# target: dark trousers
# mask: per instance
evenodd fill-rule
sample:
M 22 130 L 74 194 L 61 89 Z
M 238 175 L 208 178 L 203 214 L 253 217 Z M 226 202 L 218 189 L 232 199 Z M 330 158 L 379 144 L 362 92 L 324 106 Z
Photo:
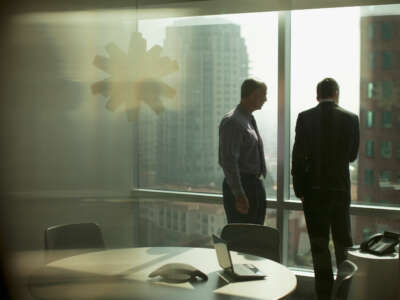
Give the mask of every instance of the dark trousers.
M 241 182 L 244 190 L 249 201 L 249 209 L 248 214 L 242 214 L 237 211 L 235 206 L 236 200 L 228 184 L 224 178 L 223 185 L 223 197 L 224 207 L 227 218 L 227 223 L 246 223 L 259 224 L 264 225 L 265 218 L 266 212 L 266 194 L 263 183 L 260 179 L 253 175 L 241 175 Z
M 314 268 L 315 276 L 315 284 L 318 300 L 330 299 L 330 297 L 334 281 L 332 268 L 331 255 L 328 247 L 331 229 L 335 252 L 336 262 L 337 266 L 347 258 L 347 253 L 346 248 L 352 246 L 350 219 L 349 209 L 350 205 L 350 192 L 313 190 L 306 193 L 303 205 L 305 218 L 310 241 Z

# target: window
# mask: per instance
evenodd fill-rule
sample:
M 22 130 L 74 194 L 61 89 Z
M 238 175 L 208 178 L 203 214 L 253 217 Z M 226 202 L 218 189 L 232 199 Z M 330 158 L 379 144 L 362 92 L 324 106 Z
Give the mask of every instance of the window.
M 375 142 L 372 140 L 367 140 L 366 143 L 365 148 L 366 156 L 369 157 L 374 157 L 375 155 Z
M 154 130 L 157 139 L 150 141 L 150 136 L 142 134 L 140 138 L 141 145 L 153 143 L 149 151 L 139 151 L 139 169 L 147 172 L 141 172 L 139 180 L 141 188 L 209 193 L 220 193 L 224 175 L 218 163 L 218 125 L 223 115 L 234 108 L 240 101 L 240 86 L 243 80 L 251 76 L 266 82 L 268 89 L 268 100 L 263 109 L 254 113 L 263 138 L 266 157 L 270 165 L 268 169 L 272 182 L 266 182 L 267 194 L 272 198 L 276 198 L 276 187 L 277 107 L 277 36 L 278 30 L 277 13 L 252 13 L 230 15 L 140 20 L 138 26 L 149 49 L 155 45 L 160 45 L 163 49 L 163 55 L 175 60 L 179 66 L 176 72 L 168 76 L 176 93 L 173 109 L 168 107 L 161 113 L 150 116 Z M 154 170 L 148 170 L 149 166 L 142 163 L 149 157 L 156 161 Z M 165 151 L 175 145 L 174 151 Z M 204 69 L 211 73 L 205 76 Z M 234 60 L 232 53 L 237 53 Z M 149 178 L 150 171 L 154 176 Z M 207 77 L 214 80 L 207 81 Z
M 386 111 L 382 112 L 382 128 L 392 128 L 392 112 L 390 111 Z
M 382 83 L 382 95 L 384 99 L 392 99 L 393 93 L 393 81 L 389 80 L 383 80 Z
M 369 69 L 375 69 L 377 65 L 377 53 L 375 52 L 372 52 L 368 53 L 368 65 Z
M 375 121 L 375 112 L 373 111 L 367 111 L 366 114 L 366 126 L 367 128 L 371 128 L 374 127 Z
M 392 69 L 393 65 L 393 56 L 392 52 L 388 51 L 383 51 L 382 54 L 382 67 L 385 71 L 386 70 Z
M 365 196 L 364 198 L 364 202 L 367 203 L 372 203 L 372 199 L 371 196 Z
M 383 40 L 389 40 L 393 39 L 393 27 L 392 23 L 388 22 L 385 22 L 381 24 L 381 35 Z
M 367 94 L 369 99 L 376 99 L 378 95 L 378 87 L 376 82 L 369 82 L 367 85 Z
M 379 179 L 379 186 L 382 188 L 390 188 L 392 186 L 391 183 L 391 175 L 392 175 L 391 171 L 385 170 L 384 170 L 380 172 Z
M 400 219 L 398 216 L 382 217 L 372 215 L 370 216 L 351 216 L 352 229 L 352 233 L 353 239 L 354 244 L 359 244 L 365 240 L 373 234 L 385 230 L 397 232 L 395 231 L 398 230 L 398 226 Z
M 400 128 L 400 111 L 397 116 L 397 128 Z
M 259 13 L 218 16 L 228 19 L 228 23 L 240 24 L 238 43 L 246 47 L 246 54 L 238 48 L 228 49 L 236 45 L 229 40 L 235 37 L 235 33 L 227 34 L 229 26 L 215 34 L 215 38 L 208 38 L 207 43 L 214 40 L 217 45 L 210 47 L 221 53 L 210 72 L 217 72 L 221 77 L 213 77 L 213 91 L 207 94 L 203 91 L 206 85 L 199 88 L 200 92 L 195 102 L 185 104 L 185 111 L 178 109 L 174 116 L 175 126 L 170 126 L 168 134 L 174 135 L 176 157 L 173 163 L 164 162 L 166 169 L 163 176 L 150 183 L 143 184 L 139 187 L 194 192 L 221 192 L 220 183 L 223 177 L 215 157 L 205 161 L 202 155 L 213 157 L 218 149 L 216 132 L 221 115 L 234 106 L 241 77 L 252 76 L 264 78 L 268 85 L 268 101 L 262 111 L 256 113 L 260 131 L 268 148 L 266 152 L 269 173 L 267 198 L 273 209 L 267 208 L 267 222 L 272 221 L 276 227 L 278 217 L 283 216 L 283 249 L 288 250 L 283 260 L 290 266 L 311 268 L 312 264 L 307 233 L 300 202 L 294 196 L 292 187 L 277 184 L 277 170 L 282 171 L 282 166 L 278 165 L 277 142 L 277 127 L 289 127 L 287 137 L 293 145 L 295 123 L 298 113 L 317 105 L 315 98 L 315 86 L 323 77 L 334 77 L 340 84 L 340 106 L 360 116 L 363 122 L 360 133 L 362 143 L 358 160 L 350 165 L 352 205 L 362 204 L 352 217 L 354 240 L 360 242 L 366 236 L 380 228 L 395 228 L 399 218 L 375 218 L 374 211 L 379 206 L 391 207 L 399 205 L 397 190 L 393 190 L 394 196 L 389 195 L 386 188 L 393 185 L 385 171 L 391 171 L 393 179 L 399 171 L 394 163 L 393 169 L 387 169 L 394 157 L 392 151 L 398 151 L 398 140 L 394 140 L 394 130 L 380 130 L 384 128 L 398 127 L 398 111 L 395 104 L 397 97 L 397 50 L 389 40 L 390 35 L 397 35 L 397 31 L 382 23 L 387 23 L 385 13 L 379 13 L 379 7 L 367 8 L 348 7 L 335 9 L 299 10 L 291 12 L 290 28 L 285 29 L 291 33 L 289 41 L 285 40 L 285 47 L 290 47 L 290 79 L 285 77 L 285 81 L 290 103 L 290 121 L 285 114 L 280 124 L 276 118 L 278 105 L 277 94 L 271 95 L 276 89 L 277 67 L 274 61 L 283 50 L 277 47 L 277 16 L 272 17 L 272 34 L 266 33 L 269 45 L 260 50 L 255 42 L 252 47 L 252 32 L 258 32 L 258 42 L 264 34 L 262 26 L 246 23 Z M 188 17 L 181 21 L 179 17 L 172 20 L 139 20 L 139 27 L 146 39 L 149 47 L 157 43 L 161 45 L 169 39 L 166 34 L 159 38 L 154 37 L 152 32 L 162 32 L 179 24 L 184 27 L 197 22 L 211 26 L 219 24 L 213 21 L 213 17 Z M 197 106 L 210 117 L 201 122 L 196 133 L 196 142 L 189 146 L 179 139 L 176 129 L 183 131 L 184 126 L 177 126 L 179 117 L 185 120 L 185 126 L 190 126 L 190 121 L 196 118 Z M 213 213 L 200 206 L 201 216 L 206 213 L 210 218 L 198 218 L 197 235 L 218 231 L 218 221 L 227 222 L 221 217 L 212 222 Z M 189 82 L 192 70 L 186 68 L 183 76 L 171 79 L 179 82 L 178 89 L 193 90 L 195 85 Z M 216 113 L 214 108 L 207 108 L 207 103 L 212 103 L 217 95 L 219 104 L 217 118 L 209 116 Z M 206 69 L 210 60 L 199 61 L 194 67 Z M 327 49 L 333 36 L 342 42 Z M 398 14 L 400 10 L 400 5 L 390 7 L 390 11 Z M 211 172 L 219 173 L 220 178 L 209 180 Z M 279 196 L 278 191 L 287 190 L 289 195 Z M 155 147 L 162 151 L 169 142 Z M 171 48 L 171 56 L 178 56 L 178 52 Z M 227 55 L 224 51 L 235 52 L 236 56 Z M 190 118 L 184 116 L 192 106 Z M 315 43 L 315 36 L 321 37 L 320 43 Z M 195 167 L 190 167 L 192 159 L 196 159 Z M 261 13 L 260 18 L 273 15 Z M 141 184 L 147 176 L 143 175 L 140 179 Z M 279 106 L 286 103 L 279 98 Z M 162 122 L 157 121 L 160 128 L 164 128 Z M 192 230 L 188 222 L 187 233 Z M 196 82 L 202 82 L 208 77 L 203 75 L 202 80 Z M 143 156 L 148 154 L 140 152 L 139 159 Z M 232 63 L 240 59 L 238 66 Z M 274 71 L 269 72 L 269 63 Z M 183 99 L 177 90 L 178 99 Z M 190 157 L 188 152 L 197 152 Z M 342 21 L 338 25 L 338 15 Z M 160 131 L 157 136 L 166 134 Z M 286 69 L 281 70 L 286 76 Z M 180 43 L 172 43 L 174 47 Z M 186 138 L 191 139 L 190 133 Z
M 400 141 L 397 146 L 397 159 L 399 159 L 400 161 Z
M 369 169 L 365 169 L 364 172 L 364 184 L 367 185 L 373 185 L 374 183 L 374 170 Z
M 392 156 L 392 142 L 390 141 L 382 141 L 381 144 L 381 157 L 387 159 L 391 158 Z
M 371 23 L 367 24 L 367 36 L 368 40 L 372 40 L 376 38 L 376 24 L 374 23 Z

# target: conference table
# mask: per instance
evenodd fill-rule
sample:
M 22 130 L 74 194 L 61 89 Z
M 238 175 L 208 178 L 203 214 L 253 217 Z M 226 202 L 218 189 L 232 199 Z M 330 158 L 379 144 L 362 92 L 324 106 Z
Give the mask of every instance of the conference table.
M 297 283 L 296 277 L 287 267 L 274 261 L 231 251 L 233 263 L 253 264 L 267 275 L 263 280 L 237 281 L 225 276 L 217 260 L 215 249 L 205 248 L 175 247 L 154 247 L 150 248 L 137 248 L 115 249 L 91 252 L 68 257 L 51 262 L 35 271 L 31 276 L 29 282 L 30 293 L 36 299 L 86 299 L 178 299 L 198 300 L 208 299 L 223 300 L 262 299 L 282 299 L 295 290 Z M 190 264 L 208 275 L 208 280 L 197 279 L 181 283 L 173 283 L 164 281 L 161 277 L 150 278 L 148 274 L 167 263 L 181 263 Z

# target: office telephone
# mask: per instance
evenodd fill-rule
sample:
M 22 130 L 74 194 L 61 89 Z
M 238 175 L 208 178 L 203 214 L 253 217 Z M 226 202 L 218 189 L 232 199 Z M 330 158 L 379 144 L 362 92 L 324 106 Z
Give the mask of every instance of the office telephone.
M 362 252 L 366 252 L 377 255 L 384 255 L 391 254 L 395 252 L 395 247 L 399 242 L 400 234 L 386 231 L 383 233 L 378 233 L 371 236 L 365 241 L 361 243 L 360 248 Z

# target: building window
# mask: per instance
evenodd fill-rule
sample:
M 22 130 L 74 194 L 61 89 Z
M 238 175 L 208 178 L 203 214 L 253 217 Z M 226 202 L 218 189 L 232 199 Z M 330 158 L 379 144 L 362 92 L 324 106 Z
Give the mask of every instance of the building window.
M 370 169 L 365 169 L 364 172 L 364 184 L 367 185 L 371 185 L 371 187 L 374 183 L 374 170 Z
M 366 114 L 366 126 L 367 128 L 371 128 L 374 127 L 375 121 L 375 112 L 373 111 L 367 111 Z
M 372 200 L 371 196 L 365 196 L 364 198 L 364 202 L 367 203 L 371 203 L 372 201 Z
M 398 143 L 397 152 L 397 159 L 399 159 L 400 161 L 400 142 Z
M 384 99 L 391 99 L 393 95 L 393 81 L 389 80 L 386 80 L 382 81 L 382 95 Z
M 365 152 L 367 157 L 374 157 L 375 155 L 375 141 L 371 140 L 367 140 L 365 146 Z
M 367 24 L 367 38 L 370 40 L 375 39 L 376 35 L 376 24 L 374 23 L 371 23 Z
M 385 141 L 381 142 L 381 157 L 384 158 L 388 159 L 392 157 L 392 142 L 390 141 Z
M 393 56 L 392 52 L 388 51 L 383 51 L 382 54 L 382 68 L 385 70 L 391 69 L 393 65 Z
M 367 86 L 367 95 L 369 99 L 373 99 L 377 98 L 378 94 L 378 88 L 377 83 L 373 82 L 369 82 Z
M 371 69 L 375 69 L 377 64 L 377 57 L 376 52 L 370 52 L 368 55 L 368 67 Z
M 382 128 L 392 128 L 392 112 L 390 111 L 386 111 L 382 112 Z
M 397 172 L 396 179 L 396 183 L 399 184 L 400 184 L 400 172 Z
M 393 27 L 392 23 L 386 22 L 381 24 L 381 35 L 383 40 L 389 40 L 393 39 Z
M 400 112 L 398 113 L 397 122 L 397 127 L 400 128 Z
M 385 170 L 384 170 L 380 172 L 379 177 L 379 183 L 380 187 L 391 187 L 391 171 Z

